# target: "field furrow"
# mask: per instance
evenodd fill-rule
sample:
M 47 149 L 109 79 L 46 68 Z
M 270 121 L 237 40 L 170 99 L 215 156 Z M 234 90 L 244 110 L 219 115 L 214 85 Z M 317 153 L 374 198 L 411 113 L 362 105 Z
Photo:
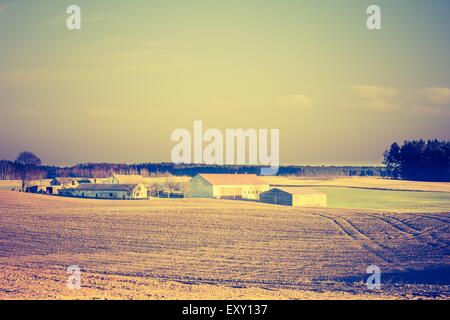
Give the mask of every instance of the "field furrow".
M 169 281 L 195 286 L 200 285 L 219 286 L 227 288 L 257 288 L 267 290 L 302 290 L 318 292 L 328 291 L 358 294 L 401 296 L 409 294 L 424 297 L 447 295 L 449 290 L 449 252 L 448 247 L 449 213 L 427 214 L 380 213 L 368 210 L 296 208 L 235 201 L 190 199 L 162 199 L 136 202 L 70 199 L 0 191 L 0 267 L 5 274 L 15 275 L 22 270 L 31 278 L 30 287 L 23 287 L 18 294 L 10 283 L 0 280 L 0 296 L 33 294 L 39 286 L 44 292 L 48 286 L 58 290 L 57 286 L 64 282 L 66 268 L 71 265 L 79 265 L 83 273 L 106 279 L 90 286 L 89 290 L 116 290 L 127 279 L 132 282 L 155 281 L 160 284 Z M 366 270 L 369 265 L 378 265 L 387 281 L 383 292 L 368 292 L 363 283 L 367 276 Z M 43 273 L 59 273 L 62 278 L 57 281 Z M 106 285 L 104 280 L 120 278 L 120 282 Z M 142 287 L 143 293 L 156 289 Z

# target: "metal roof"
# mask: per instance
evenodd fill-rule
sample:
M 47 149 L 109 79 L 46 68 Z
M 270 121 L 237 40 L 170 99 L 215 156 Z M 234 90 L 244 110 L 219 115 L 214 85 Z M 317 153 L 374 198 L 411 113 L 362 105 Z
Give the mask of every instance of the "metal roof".
M 200 178 L 201 177 L 211 184 L 216 185 L 269 185 L 265 181 L 256 175 L 252 174 L 199 174 Z
M 277 188 L 273 188 L 265 192 L 270 192 L 274 190 L 279 190 L 288 193 L 292 195 L 317 195 L 326 194 L 322 192 L 312 188 L 304 187 L 275 187 Z
M 134 190 L 139 184 L 80 184 L 76 190 L 85 191 L 125 191 L 130 192 Z

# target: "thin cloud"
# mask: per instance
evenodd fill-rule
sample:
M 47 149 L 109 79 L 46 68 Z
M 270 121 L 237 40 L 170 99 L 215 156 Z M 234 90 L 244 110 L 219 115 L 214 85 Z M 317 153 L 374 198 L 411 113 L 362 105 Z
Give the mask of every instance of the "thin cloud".
M 104 40 L 106 44 L 115 44 L 124 43 L 126 39 L 124 37 L 118 36 L 114 36 L 112 37 L 106 37 Z
M 84 13 L 83 8 L 81 11 L 82 23 L 85 24 L 103 22 L 109 20 L 117 19 L 118 16 L 116 14 L 106 13 L 89 14 L 91 15 L 85 14 Z M 62 15 L 60 16 L 54 17 L 48 20 L 43 22 L 41 25 L 46 26 L 50 26 L 61 25 L 65 27 L 67 18 L 70 15 Z
M 113 36 L 111 37 L 106 37 L 104 40 L 106 44 L 120 44 L 118 43 L 125 44 L 135 47 L 145 47 L 143 48 L 151 47 L 155 47 L 164 46 L 170 44 L 166 41 L 138 41 L 130 40 L 125 37 L 121 36 Z
M 378 111 L 399 111 L 409 113 L 433 116 L 450 116 L 450 89 L 447 87 L 436 87 L 424 88 L 406 89 L 401 91 L 396 88 L 379 86 L 354 86 L 350 88 L 355 100 L 355 106 Z
M 411 111 L 415 113 L 424 115 L 443 116 L 450 116 L 450 108 L 445 107 L 431 106 L 413 106 L 412 108 L 411 106 Z
M 446 87 L 432 87 L 424 90 L 425 97 L 431 102 L 435 104 L 441 105 L 445 105 L 450 106 L 450 88 Z
M 292 95 L 280 96 L 275 99 L 275 103 L 279 106 L 284 107 L 309 108 L 312 104 L 312 100 L 308 96 L 301 94 L 294 94 L 296 95 Z
M 368 99 L 381 99 L 396 96 L 398 93 L 398 89 L 390 87 L 376 86 L 364 85 L 360 85 L 362 86 L 355 86 L 351 87 L 352 92 L 357 95 L 361 98 Z
M 41 84 L 48 81 L 52 79 L 52 75 L 50 71 L 46 69 L 31 69 L 27 70 L 18 70 L 7 72 L 3 72 L 0 76 L 0 85 L 4 87 L 26 87 L 33 86 L 37 84 Z
M 357 100 L 359 106 L 369 109 L 387 111 L 398 110 L 400 107 L 397 101 L 399 90 L 397 88 L 389 87 L 366 85 L 352 86 L 350 89 L 354 96 L 356 96 Z
M 145 47 L 158 47 L 168 45 L 168 42 L 164 41 L 143 41 L 139 42 L 139 44 Z
M 0 15 L 7 11 L 8 9 L 14 5 L 14 3 L 3 3 L 5 4 L 0 4 Z

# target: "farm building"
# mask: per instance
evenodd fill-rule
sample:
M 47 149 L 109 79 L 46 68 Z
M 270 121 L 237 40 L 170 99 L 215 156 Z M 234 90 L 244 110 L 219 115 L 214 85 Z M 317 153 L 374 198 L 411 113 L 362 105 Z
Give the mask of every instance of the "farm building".
M 142 184 L 81 184 L 76 188 L 71 190 L 72 196 L 76 197 L 87 198 L 110 199 L 120 199 L 124 200 L 141 199 L 147 199 L 147 188 Z
M 91 180 L 90 180 L 86 178 L 71 178 L 61 177 L 57 177 L 50 181 L 50 186 L 61 186 L 61 188 L 74 188 L 78 187 L 79 184 L 83 184 L 91 183 Z
M 86 178 L 73 178 L 61 177 L 57 177 L 50 181 L 50 184 L 45 188 L 45 192 L 48 194 L 56 195 L 60 193 L 62 189 L 72 188 L 76 188 L 81 184 L 88 184 L 92 181 Z
M 231 199 L 235 199 L 258 200 L 260 193 L 269 190 L 269 186 L 266 182 L 256 175 L 252 174 L 198 174 L 189 181 L 186 187 L 187 191 L 185 196 L 191 198 L 208 198 Z
M 316 190 L 308 188 L 300 187 L 277 187 L 265 192 L 260 195 L 260 202 L 272 204 L 291 206 L 316 207 L 327 207 L 327 198 L 326 194 Z
M 125 175 L 115 174 L 110 178 L 111 180 L 111 184 L 145 184 L 145 179 L 143 176 L 139 175 Z
M 39 184 L 35 185 L 31 185 L 27 187 L 26 186 L 25 192 L 32 193 L 46 193 L 46 187 L 49 185 L 43 184 Z
M 58 194 L 59 196 L 68 197 L 74 197 L 74 190 L 77 190 L 74 188 L 64 188 L 66 189 L 62 189 L 58 190 Z
M 47 185 L 45 189 L 45 193 L 52 195 L 58 195 L 59 191 L 64 188 L 60 185 Z

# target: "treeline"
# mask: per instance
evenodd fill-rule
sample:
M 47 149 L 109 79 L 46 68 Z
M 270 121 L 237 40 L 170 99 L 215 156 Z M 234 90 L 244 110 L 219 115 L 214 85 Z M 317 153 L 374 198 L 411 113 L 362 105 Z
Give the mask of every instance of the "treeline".
M 415 140 L 411 141 L 405 141 L 401 146 L 394 142 L 384 154 L 384 162 L 388 176 L 397 179 L 401 179 L 421 181 L 435 181 L 446 182 L 450 181 L 450 141 L 446 141 L 430 140 L 426 141 L 422 140 Z
M 0 180 L 20 180 L 24 177 L 24 172 L 28 172 L 31 179 L 44 179 L 50 177 L 51 167 L 43 166 L 38 165 L 33 167 L 31 171 L 30 168 L 27 164 L 16 162 L 17 161 L 0 160 Z
M 404 142 L 402 146 L 394 142 L 384 154 L 384 167 L 352 166 L 280 166 L 277 175 L 284 176 L 327 177 L 344 176 L 372 176 L 391 177 L 395 179 L 402 179 L 424 181 L 450 181 L 450 142 L 434 140 L 415 140 Z M 105 178 L 115 174 L 139 174 L 146 177 L 153 176 L 194 176 L 199 173 L 237 173 L 260 174 L 262 166 L 236 166 L 192 164 L 156 163 L 126 164 L 96 163 L 79 164 L 72 167 L 42 166 L 40 159 L 31 152 L 22 152 L 14 161 L 0 160 L 0 180 L 22 180 L 25 185 L 27 180 L 60 177 L 70 177 Z
M 194 176 L 199 173 L 236 173 L 259 174 L 261 170 L 261 166 L 226 166 L 212 165 L 190 164 L 156 163 L 126 164 L 94 163 L 89 163 L 85 164 L 81 164 L 71 167 L 41 166 L 37 166 L 34 171 L 35 173 L 34 178 L 75 177 L 88 177 L 104 178 L 109 177 L 114 174 L 139 174 L 146 177 L 153 176 Z M 317 177 L 332 176 L 385 176 L 386 174 L 384 167 L 331 166 L 283 166 L 279 168 L 277 175 L 286 176 L 313 176 Z M 12 161 L 2 160 L 0 163 L 0 180 L 9 180 L 20 179 L 21 168 L 17 163 Z

